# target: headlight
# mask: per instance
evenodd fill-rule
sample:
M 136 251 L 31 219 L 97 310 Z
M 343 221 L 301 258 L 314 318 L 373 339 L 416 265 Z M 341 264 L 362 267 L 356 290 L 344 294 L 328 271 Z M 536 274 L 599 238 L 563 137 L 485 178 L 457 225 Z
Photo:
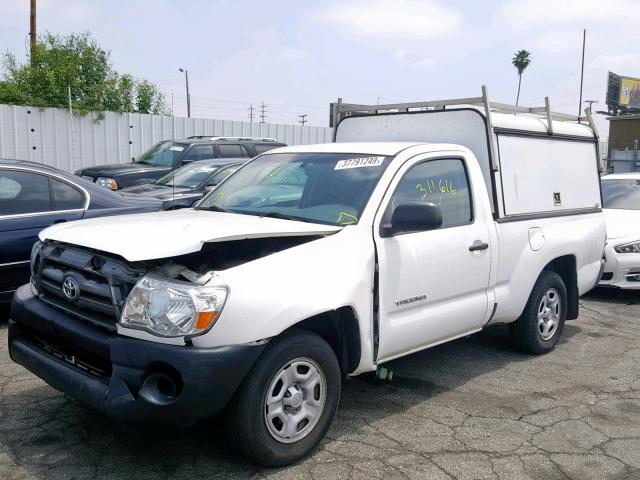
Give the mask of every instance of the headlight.
M 100 186 L 106 188 L 113 190 L 117 190 L 118 186 L 116 180 L 111 178 L 103 177 L 98 177 L 95 183 Z
M 640 240 L 632 242 L 615 246 L 614 249 L 617 253 L 640 253 Z
M 137 282 L 128 297 L 119 324 L 124 327 L 146 330 L 155 335 L 166 337 L 192 336 L 204 333 L 215 323 L 226 301 L 229 290 L 225 287 L 215 287 L 199 286 L 189 283 L 166 280 L 150 276 L 146 276 Z

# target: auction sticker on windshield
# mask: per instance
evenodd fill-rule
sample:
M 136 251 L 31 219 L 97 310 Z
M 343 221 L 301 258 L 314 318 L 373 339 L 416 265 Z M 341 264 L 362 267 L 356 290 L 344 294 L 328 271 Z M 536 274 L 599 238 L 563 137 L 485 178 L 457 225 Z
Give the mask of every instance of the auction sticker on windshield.
M 336 163 L 334 170 L 338 170 L 354 168 L 376 167 L 382 165 L 384 158 L 383 156 L 376 156 L 372 157 L 367 157 L 348 159 L 342 160 Z

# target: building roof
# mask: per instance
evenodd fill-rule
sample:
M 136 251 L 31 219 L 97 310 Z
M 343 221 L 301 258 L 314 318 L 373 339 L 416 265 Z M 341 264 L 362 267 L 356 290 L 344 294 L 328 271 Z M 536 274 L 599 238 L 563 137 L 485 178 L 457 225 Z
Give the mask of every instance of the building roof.
M 628 115 L 623 115 L 607 117 L 607 119 L 611 121 L 628 120 L 639 120 L 640 118 L 640 114 L 630 114 Z

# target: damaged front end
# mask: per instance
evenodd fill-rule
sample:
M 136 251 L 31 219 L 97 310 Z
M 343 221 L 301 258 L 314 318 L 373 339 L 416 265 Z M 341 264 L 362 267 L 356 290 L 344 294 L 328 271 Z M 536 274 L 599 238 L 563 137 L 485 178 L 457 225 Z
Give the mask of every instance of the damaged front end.
M 253 238 L 249 239 L 206 242 L 200 251 L 167 259 L 138 262 L 148 273 L 172 279 L 180 279 L 196 283 L 203 284 L 209 280 L 215 271 L 226 270 L 267 256 L 285 250 L 322 238 L 325 235 L 308 235 L 304 236 L 288 236 Z
M 213 276 L 215 271 L 222 271 L 321 238 L 322 234 L 286 237 L 269 237 L 209 242 L 204 243 L 200 251 L 174 257 L 132 262 L 116 255 L 52 241 L 38 242 L 32 256 L 32 283 L 40 300 L 55 308 L 102 328 L 115 331 L 129 295 L 136 284 L 146 275 L 162 279 L 189 282 L 198 285 L 205 285 Z
M 171 258 L 130 262 L 117 255 L 49 240 L 37 243 L 32 256 L 32 284 L 23 286 L 16 292 L 9 330 L 9 346 L 12 359 L 27 368 L 54 387 L 120 421 L 165 421 L 170 424 L 187 425 L 215 414 L 226 405 L 240 382 L 266 346 L 266 341 L 211 348 L 194 348 L 188 335 L 174 341 L 158 336 L 144 340 L 123 335 L 121 321 L 135 292 L 146 279 L 163 279 L 168 283 L 183 284 L 202 291 L 225 287 L 211 286 L 213 272 L 225 270 L 318 239 L 322 234 L 290 237 L 268 237 L 205 243 L 200 251 Z

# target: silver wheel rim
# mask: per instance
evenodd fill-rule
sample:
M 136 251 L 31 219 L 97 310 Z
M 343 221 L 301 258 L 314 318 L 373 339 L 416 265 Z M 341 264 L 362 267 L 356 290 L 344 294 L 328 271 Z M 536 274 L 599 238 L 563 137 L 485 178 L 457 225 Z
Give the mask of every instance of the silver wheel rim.
M 324 372 L 318 364 L 310 358 L 302 357 L 293 360 L 282 367 L 274 377 L 269 386 L 264 401 L 264 418 L 269 432 L 274 439 L 283 443 L 294 443 L 305 437 L 313 430 L 321 416 L 326 402 L 326 380 Z
M 561 313 L 560 294 L 558 290 L 554 288 L 551 288 L 546 291 L 541 300 L 538 309 L 537 320 L 538 336 L 544 341 L 551 339 L 556 332 L 560 323 Z

